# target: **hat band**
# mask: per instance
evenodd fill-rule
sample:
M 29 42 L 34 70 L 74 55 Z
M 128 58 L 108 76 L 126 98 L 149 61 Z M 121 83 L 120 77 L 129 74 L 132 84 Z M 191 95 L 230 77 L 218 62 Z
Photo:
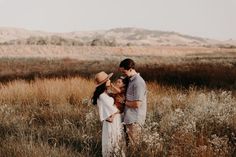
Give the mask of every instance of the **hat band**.
M 97 80 L 96 79 L 97 84 L 100 84 L 106 82 L 109 77 L 107 76 L 106 78 L 101 81 Z

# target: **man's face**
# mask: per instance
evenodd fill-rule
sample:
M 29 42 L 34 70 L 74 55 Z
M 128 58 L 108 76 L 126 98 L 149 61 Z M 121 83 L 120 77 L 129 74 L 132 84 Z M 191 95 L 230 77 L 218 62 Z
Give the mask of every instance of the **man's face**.
M 120 67 L 119 70 L 121 73 L 128 77 L 132 76 L 131 75 L 131 73 L 132 69 L 126 70 L 122 67 Z

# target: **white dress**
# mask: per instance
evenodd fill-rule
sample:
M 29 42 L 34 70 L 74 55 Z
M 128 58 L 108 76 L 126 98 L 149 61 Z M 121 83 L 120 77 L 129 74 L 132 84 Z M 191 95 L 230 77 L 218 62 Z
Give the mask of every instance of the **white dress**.
M 123 133 L 122 135 L 122 129 L 121 118 L 120 114 L 116 114 L 114 118 L 112 123 L 106 121 L 106 119 L 110 117 L 113 114 L 117 112 L 118 112 L 118 110 L 114 104 L 114 99 L 105 93 L 102 93 L 99 97 L 97 101 L 98 108 L 99 112 L 100 120 L 101 120 L 103 124 L 102 131 L 102 153 L 103 157 L 118 156 L 124 156 L 124 154 L 120 147 Z

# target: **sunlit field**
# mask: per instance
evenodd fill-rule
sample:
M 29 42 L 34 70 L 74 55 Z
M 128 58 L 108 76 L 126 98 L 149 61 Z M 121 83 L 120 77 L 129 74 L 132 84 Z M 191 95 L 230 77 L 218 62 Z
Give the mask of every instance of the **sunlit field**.
M 0 59 L 0 157 L 43 157 L 48 156 L 85 157 L 101 156 L 101 133 L 102 126 L 98 116 L 97 107 L 91 104 L 90 99 L 95 87 L 93 79 L 95 73 L 101 70 L 116 73 L 112 80 L 119 74 L 117 70 L 120 60 L 128 56 L 121 56 L 109 59 L 95 60 L 80 60 L 76 58 L 52 58 L 34 57 L 20 58 L 4 57 Z M 235 51 L 225 53 L 196 53 L 186 54 L 182 56 L 141 56 L 143 55 L 129 56 L 137 62 L 137 69 L 147 82 L 148 90 L 148 112 L 141 143 L 135 148 L 126 152 L 127 156 L 135 157 L 140 156 L 166 156 L 174 157 L 178 156 L 207 157 L 227 157 L 236 155 L 236 66 Z
M 98 119 L 97 111 L 95 106 L 91 105 L 89 100 L 93 91 L 94 87 L 93 81 L 77 77 L 65 79 L 42 79 L 31 82 L 21 81 L 15 81 L 2 85 L 0 91 L 0 101 L 1 105 L 0 110 L 0 136 L 1 140 L 0 145 L 0 152 L 1 156 L 75 156 L 101 156 L 101 125 Z M 222 90 L 197 89 L 193 87 L 188 89 L 180 89 L 159 85 L 158 83 L 148 82 L 148 113 L 142 141 L 135 151 L 128 152 L 128 156 L 214 156 L 229 156 L 235 154 L 236 112 L 236 102 L 235 98 L 230 91 Z

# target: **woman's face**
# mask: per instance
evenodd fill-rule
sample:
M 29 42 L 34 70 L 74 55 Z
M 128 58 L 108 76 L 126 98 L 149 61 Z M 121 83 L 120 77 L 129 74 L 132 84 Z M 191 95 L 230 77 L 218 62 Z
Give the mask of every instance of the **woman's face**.
M 123 83 L 122 79 L 117 79 L 114 84 L 115 86 L 120 88 L 124 87 L 124 83 Z
M 111 83 L 110 78 L 106 83 L 106 87 L 110 87 Z

